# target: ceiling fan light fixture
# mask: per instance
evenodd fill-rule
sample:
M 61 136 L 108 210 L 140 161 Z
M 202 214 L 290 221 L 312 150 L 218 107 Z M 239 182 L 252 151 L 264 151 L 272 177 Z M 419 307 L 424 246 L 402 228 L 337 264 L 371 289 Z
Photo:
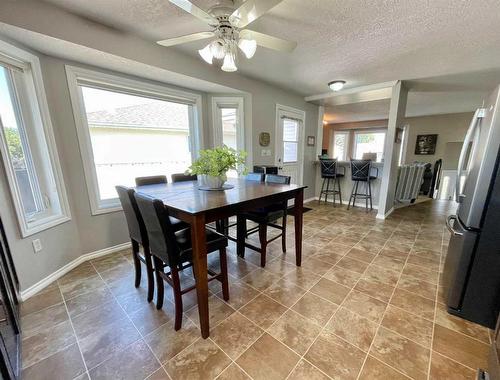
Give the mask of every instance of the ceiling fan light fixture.
M 225 56 L 226 51 L 224 41 L 220 39 L 218 39 L 213 41 L 208 45 L 210 46 L 210 50 L 214 58 L 219 59 L 223 59 Z
M 247 39 L 243 38 L 239 40 L 238 45 L 240 49 L 245 55 L 247 59 L 251 59 L 254 55 L 256 51 L 257 45 L 256 41 L 252 39 Z
M 342 80 L 336 80 L 328 83 L 328 87 L 333 91 L 340 91 L 344 86 L 346 82 Z
M 221 69 L 222 70 L 226 72 L 233 72 L 237 71 L 237 68 L 235 62 L 235 56 L 233 53 L 229 52 L 225 55 L 224 60 Z
M 206 63 L 212 64 L 213 58 L 213 54 L 211 50 L 211 43 L 204 48 L 199 50 L 198 51 L 200 55 Z

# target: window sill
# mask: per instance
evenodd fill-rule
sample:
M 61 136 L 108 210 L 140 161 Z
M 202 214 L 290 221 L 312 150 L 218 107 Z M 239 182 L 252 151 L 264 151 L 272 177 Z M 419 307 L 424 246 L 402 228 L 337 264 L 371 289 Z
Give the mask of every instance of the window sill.
M 22 225 L 21 228 L 21 234 L 23 238 L 25 238 L 54 227 L 58 225 L 62 224 L 71 220 L 71 217 L 67 215 L 56 215 L 58 216 L 49 217 L 35 222 L 31 222 L 32 226 L 28 226 Z

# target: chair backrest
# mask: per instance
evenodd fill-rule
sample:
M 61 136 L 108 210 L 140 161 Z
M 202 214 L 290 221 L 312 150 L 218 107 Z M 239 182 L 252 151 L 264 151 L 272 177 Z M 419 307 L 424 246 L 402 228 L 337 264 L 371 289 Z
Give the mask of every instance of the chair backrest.
M 179 253 L 179 249 L 177 245 L 174 231 L 170 222 L 168 211 L 161 200 L 153 198 L 145 194 L 136 192 L 134 195 L 145 225 L 149 241 L 149 246 L 152 254 L 162 259 L 169 266 L 178 264 Z
M 266 183 L 281 184 L 290 184 L 291 178 L 290 176 L 278 175 L 271 174 L 267 174 L 265 177 L 265 181 Z
M 115 187 L 119 197 L 121 205 L 125 215 L 129 232 L 129 236 L 136 241 L 143 245 L 148 245 L 148 238 L 145 226 L 140 212 L 137 205 L 134 195 L 135 191 L 133 189 L 123 186 L 117 186 Z
M 180 173 L 176 173 L 171 175 L 172 183 L 190 181 L 196 181 L 197 179 L 197 175 L 195 174 L 192 175 L 188 174 Z
M 245 176 L 245 180 L 247 181 L 264 182 L 265 173 L 249 173 Z
M 168 183 L 167 177 L 164 175 L 157 175 L 155 176 L 136 177 L 135 182 L 136 182 L 136 186 L 141 186 L 159 184 L 164 184 Z
M 370 160 L 351 160 L 351 179 L 354 181 L 368 181 L 370 176 L 371 166 L 372 161 Z
M 335 177 L 337 173 L 337 160 L 335 159 L 330 159 L 320 158 L 319 161 L 320 161 L 321 177 L 324 178 L 331 177 Z

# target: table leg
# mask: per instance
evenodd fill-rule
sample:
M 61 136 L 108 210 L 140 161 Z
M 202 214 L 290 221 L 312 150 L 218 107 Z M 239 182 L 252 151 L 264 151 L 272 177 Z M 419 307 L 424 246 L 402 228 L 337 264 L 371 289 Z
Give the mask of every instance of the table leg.
M 208 298 L 207 258 L 206 249 L 205 218 L 203 214 L 199 215 L 196 215 L 191 223 L 191 230 L 193 254 L 193 271 L 195 278 L 199 314 L 199 318 L 201 330 L 201 334 L 204 339 L 209 338 L 209 321 Z
M 303 219 L 303 189 L 300 189 L 296 194 L 294 200 L 294 216 L 295 238 L 296 262 L 296 266 L 301 266 L 302 252 L 302 241 Z
M 239 215 L 237 215 L 237 254 L 238 256 L 243 258 L 245 253 L 246 225 L 246 220 L 243 216 Z

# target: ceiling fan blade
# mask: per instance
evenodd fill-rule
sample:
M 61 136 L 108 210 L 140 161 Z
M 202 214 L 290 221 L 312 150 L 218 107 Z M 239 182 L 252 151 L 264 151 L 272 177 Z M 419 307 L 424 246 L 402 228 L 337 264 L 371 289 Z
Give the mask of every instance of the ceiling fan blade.
M 193 4 L 187 0 L 168 0 L 173 4 L 208 24 L 212 26 L 218 25 L 218 20 L 214 17 L 209 14 L 205 11 Z
M 214 37 L 215 34 L 212 32 L 198 32 L 200 33 L 195 33 L 187 35 L 172 38 L 164 40 L 158 41 L 156 42 L 160 45 L 165 46 L 171 46 L 190 42 L 209 38 Z
M 247 0 L 237 9 L 230 15 L 229 19 L 231 23 L 235 26 L 239 28 L 243 28 L 244 27 L 263 15 L 265 13 L 278 4 L 284 0 Z
M 271 49 L 287 52 L 291 52 L 297 47 L 297 42 L 289 41 L 285 40 L 265 34 L 246 29 L 240 31 L 240 38 L 247 39 L 252 39 L 256 41 L 258 45 Z

